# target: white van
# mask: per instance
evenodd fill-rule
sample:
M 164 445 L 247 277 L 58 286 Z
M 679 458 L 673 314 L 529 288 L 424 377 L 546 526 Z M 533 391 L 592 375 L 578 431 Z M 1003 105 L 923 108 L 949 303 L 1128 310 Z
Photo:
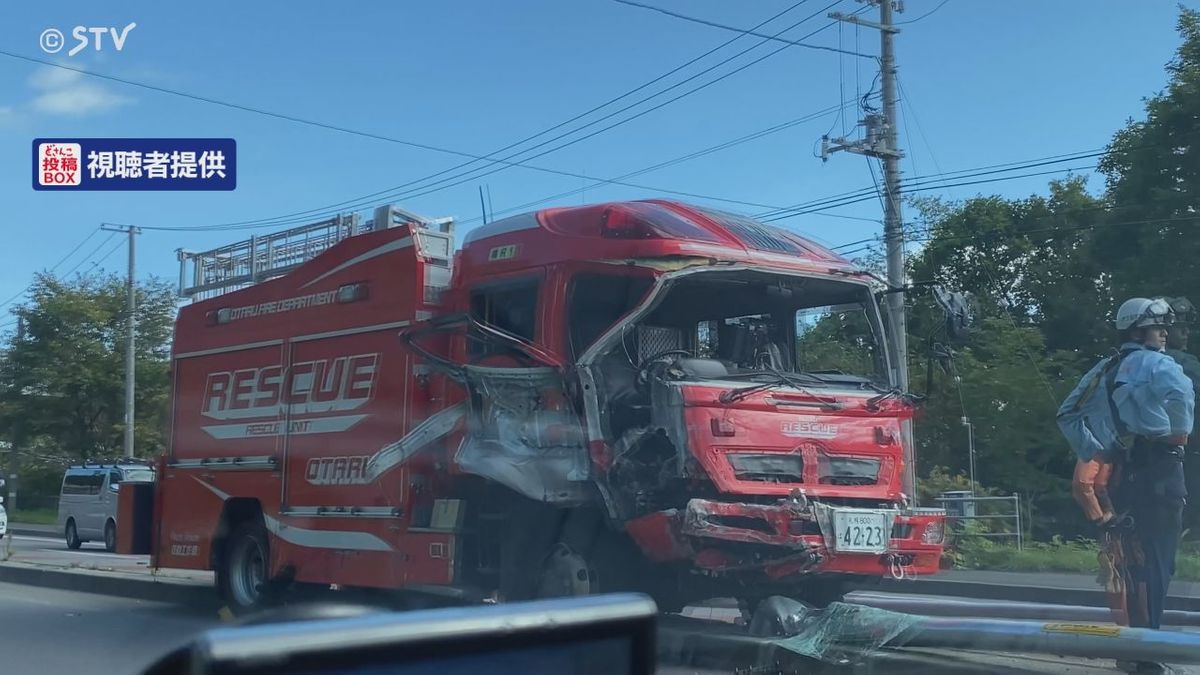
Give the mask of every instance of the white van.
M 118 522 L 117 500 L 120 484 L 128 482 L 154 482 L 155 472 L 152 464 L 135 460 L 125 460 L 113 463 L 88 463 L 69 467 L 65 473 L 59 499 L 57 523 L 65 538 L 68 549 L 78 549 L 85 541 L 102 540 L 109 552 L 115 551 Z

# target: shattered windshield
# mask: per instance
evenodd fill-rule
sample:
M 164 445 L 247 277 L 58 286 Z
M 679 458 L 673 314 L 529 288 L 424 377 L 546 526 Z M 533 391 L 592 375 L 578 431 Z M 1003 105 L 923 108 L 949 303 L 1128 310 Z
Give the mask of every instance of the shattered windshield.
M 813 375 L 804 381 L 819 384 L 838 382 L 886 384 L 885 354 L 877 308 L 870 288 L 866 284 L 758 273 L 711 272 L 682 278 L 671 284 L 653 312 L 636 324 L 638 356 L 641 361 L 676 349 L 692 358 L 710 360 L 724 368 L 707 371 L 741 378 L 767 377 L 780 372 Z

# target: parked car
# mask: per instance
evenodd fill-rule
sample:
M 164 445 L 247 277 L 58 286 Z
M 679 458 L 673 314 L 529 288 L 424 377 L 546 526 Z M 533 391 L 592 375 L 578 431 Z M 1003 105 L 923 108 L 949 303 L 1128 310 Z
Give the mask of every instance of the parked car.
M 5 498 L 1 492 L 0 494 L 0 540 L 2 540 L 7 533 L 7 514 L 3 505 Z M 4 479 L 0 477 L 0 490 L 3 490 L 6 484 Z
M 102 540 L 109 552 L 116 550 L 118 519 L 117 498 L 121 483 L 140 482 L 154 482 L 156 472 L 151 464 L 136 460 L 125 460 L 111 463 L 86 463 L 69 467 L 65 472 L 60 494 L 57 523 L 69 549 L 78 549 L 85 541 Z

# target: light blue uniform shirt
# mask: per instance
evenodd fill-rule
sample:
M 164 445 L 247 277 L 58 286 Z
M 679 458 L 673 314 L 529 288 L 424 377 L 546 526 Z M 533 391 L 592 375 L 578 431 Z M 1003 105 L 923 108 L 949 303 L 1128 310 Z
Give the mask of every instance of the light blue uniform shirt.
M 1152 438 L 1191 433 L 1194 420 L 1194 389 L 1191 381 L 1177 362 L 1165 353 L 1142 347 L 1135 343 L 1125 343 L 1120 349 L 1136 349 L 1122 360 L 1115 377 L 1116 386 L 1112 394 L 1113 401 L 1128 433 Z

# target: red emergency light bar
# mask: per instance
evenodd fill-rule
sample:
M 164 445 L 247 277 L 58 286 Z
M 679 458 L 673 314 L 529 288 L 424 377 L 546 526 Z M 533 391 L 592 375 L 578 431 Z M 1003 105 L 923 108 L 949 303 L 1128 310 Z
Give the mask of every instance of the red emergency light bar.
M 682 239 L 720 244 L 728 243 L 720 235 L 684 214 L 660 204 L 644 202 L 631 202 L 616 204 L 603 204 L 582 208 L 547 209 L 539 214 L 543 222 L 549 229 L 568 235 L 617 239 Z

